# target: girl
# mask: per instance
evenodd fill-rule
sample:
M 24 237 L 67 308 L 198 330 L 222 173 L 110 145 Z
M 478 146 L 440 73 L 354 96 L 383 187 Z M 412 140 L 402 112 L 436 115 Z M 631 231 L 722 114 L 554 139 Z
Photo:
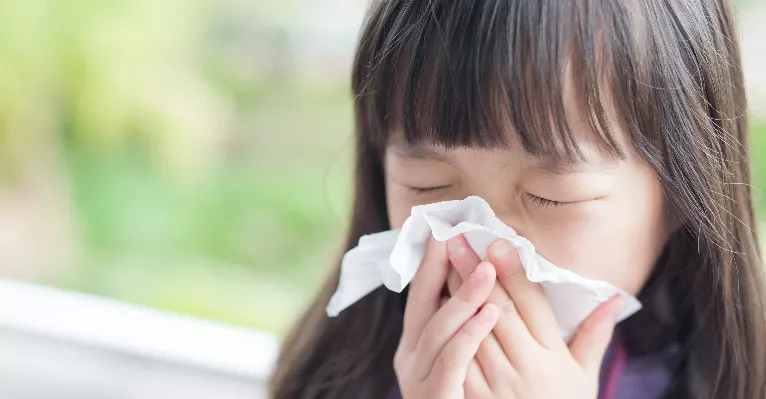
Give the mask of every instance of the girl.
M 338 282 L 337 266 L 314 303 L 286 339 L 271 388 L 275 398 L 583 398 L 766 398 L 766 308 L 749 179 L 744 90 L 732 6 L 726 0 L 536 0 L 375 0 L 371 6 L 361 36 L 352 76 L 356 122 L 356 194 L 346 250 L 356 245 L 361 235 L 400 227 L 414 205 L 481 195 L 501 219 L 535 244 L 541 255 L 586 277 L 604 280 L 638 296 L 645 308 L 611 332 L 620 304 L 613 299 L 600 307 L 585 321 L 570 344 L 559 339 L 547 302 L 537 286 L 526 281 L 513 250 L 498 242 L 490 248 L 489 262 L 482 263 L 459 236 L 446 243 L 431 242 L 425 259 L 409 289 L 400 295 L 381 288 L 332 319 L 323 311 Z

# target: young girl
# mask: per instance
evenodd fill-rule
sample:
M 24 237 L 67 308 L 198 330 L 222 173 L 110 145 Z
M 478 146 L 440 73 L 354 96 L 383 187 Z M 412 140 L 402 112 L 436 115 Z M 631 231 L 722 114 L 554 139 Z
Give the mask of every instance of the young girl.
M 331 319 L 323 311 L 338 282 L 337 265 L 317 299 L 286 339 L 272 385 L 273 398 L 298 398 L 700 398 L 749 399 L 766 397 L 766 318 L 764 280 L 757 244 L 747 156 L 746 103 L 732 6 L 725 0 L 670 1 L 660 0 L 375 0 L 371 6 L 359 43 L 352 79 L 356 120 L 356 193 L 346 250 L 355 246 L 362 235 L 400 227 L 414 205 L 481 195 L 502 221 L 530 240 L 543 256 L 586 277 L 607 281 L 639 297 L 645 308 L 613 329 L 620 302 L 611 299 L 589 316 L 570 343 L 560 339 L 545 296 L 518 271 L 518 256 L 500 240 L 490 247 L 489 262 L 480 262 L 462 237 L 429 244 L 425 259 L 408 290 L 400 294 L 381 288 Z

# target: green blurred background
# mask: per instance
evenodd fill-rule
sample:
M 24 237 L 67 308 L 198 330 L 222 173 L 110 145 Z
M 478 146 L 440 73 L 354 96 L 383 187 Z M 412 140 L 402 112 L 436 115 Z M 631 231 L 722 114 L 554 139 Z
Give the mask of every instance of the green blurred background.
M 365 6 L 362 0 L 291 1 L 281 0 L 38 0 L 20 1 L 0 0 L 0 274 L 126 301 L 281 333 L 312 297 L 332 262 L 338 257 L 350 203 L 352 109 L 347 76 Z M 743 22 L 748 83 L 752 88 L 752 152 L 755 168 L 755 187 L 766 188 L 766 91 L 764 33 L 754 16 Z M 751 0 L 739 3 L 741 13 L 766 18 L 765 7 Z M 758 192 L 759 203 L 765 207 L 766 196 Z

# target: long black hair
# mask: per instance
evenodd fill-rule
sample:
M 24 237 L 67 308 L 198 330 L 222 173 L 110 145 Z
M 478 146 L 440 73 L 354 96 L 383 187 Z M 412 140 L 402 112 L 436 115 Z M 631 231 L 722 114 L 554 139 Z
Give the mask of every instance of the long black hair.
M 512 126 L 527 152 L 554 158 L 574 158 L 581 155 L 564 113 L 563 86 L 571 83 L 581 114 L 609 153 L 624 158 L 626 151 L 615 138 L 616 127 L 628 133 L 629 145 L 651 165 L 662 182 L 670 210 L 683 224 L 670 238 L 649 282 L 639 295 L 647 308 L 626 322 L 628 354 L 650 353 L 674 342 L 681 343 L 683 358 L 676 371 L 671 397 L 746 399 L 766 397 L 766 316 L 763 277 L 756 234 L 747 154 L 746 103 L 735 22 L 731 5 L 725 0 L 670 1 L 662 0 L 379 0 L 372 2 L 360 39 L 352 76 L 356 124 L 356 186 L 352 219 L 346 247 L 354 247 L 361 235 L 388 229 L 382 158 L 389 135 L 399 129 L 410 143 L 425 141 L 448 147 L 471 146 L 489 148 L 508 145 L 505 127 Z M 384 398 L 395 382 L 391 361 L 400 337 L 405 296 L 381 288 L 335 318 L 327 318 L 323 311 L 338 282 L 339 261 L 312 306 L 301 318 L 285 341 L 271 389 L 276 398 Z M 607 113 L 611 106 L 621 125 L 611 126 Z M 664 291 L 665 311 L 656 303 Z

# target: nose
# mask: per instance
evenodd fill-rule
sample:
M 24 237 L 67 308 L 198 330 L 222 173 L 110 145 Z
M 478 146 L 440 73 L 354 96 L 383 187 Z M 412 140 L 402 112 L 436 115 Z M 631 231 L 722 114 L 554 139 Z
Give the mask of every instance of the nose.
M 488 201 L 488 202 L 495 213 L 495 216 L 506 225 L 515 230 L 518 235 L 525 236 L 525 234 L 529 229 L 529 219 L 523 210 L 523 205 L 519 204 L 516 204 L 512 206 L 507 204 L 498 205 L 497 207 Z

